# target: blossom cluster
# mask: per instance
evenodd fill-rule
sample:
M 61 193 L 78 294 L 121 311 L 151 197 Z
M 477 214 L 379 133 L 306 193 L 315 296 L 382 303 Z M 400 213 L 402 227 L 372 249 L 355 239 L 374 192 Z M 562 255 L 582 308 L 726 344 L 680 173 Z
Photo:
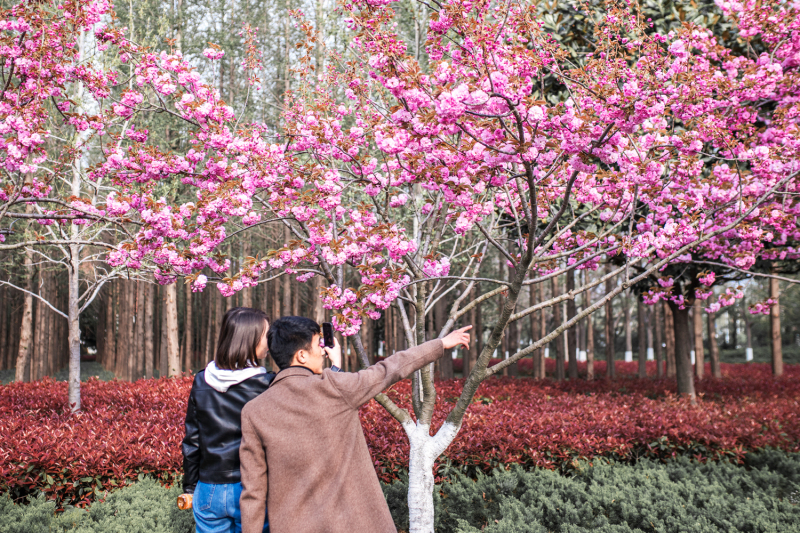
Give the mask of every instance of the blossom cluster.
M 376 318 L 413 282 L 430 279 L 444 284 L 465 261 L 452 244 L 484 241 L 487 223 L 500 217 L 510 221 L 505 254 L 512 268 L 530 251 L 540 260 L 534 271 L 551 272 L 561 263 L 595 270 L 604 258 L 619 255 L 640 262 L 687 263 L 698 257 L 747 270 L 759 259 L 798 259 L 800 196 L 799 68 L 800 8 L 794 4 L 722 2 L 720 8 L 742 37 L 759 36 L 766 52 L 754 56 L 727 48 L 707 29 L 691 25 L 665 35 L 651 32 L 622 8 L 615 7 L 599 22 L 596 49 L 580 68 L 563 59 L 569 54 L 538 23 L 534 4 L 506 5 L 501 15 L 485 0 L 446 0 L 429 24 L 425 65 L 413 58 L 397 31 L 393 2 L 358 0 L 347 5 L 353 50 L 367 59 L 344 71 L 329 69 L 313 78 L 300 76 L 297 94 L 289 93 L 280 133 L 260 123 L 240 125 L 234 111 L 178 51 L 147 51 L 128 41 L 123 31 L 100 22 L 112 11 L 109 2 L 97 0 L 26 11 L 2 21 L 5 60 L 14 62 L 15 78 L 0 109 L 0 165 L 9 173 L 30 176 L 20 187 L 0 187 L 0 200 L 45 197 L 50 191 L 48 172 L 36 170 L 45 160 L 44 110 L 53 100 L 69 128 L 114 141 L 100 143 L 105 159 L 91 169 L 90 179 L 114 184 L 104 201 L 72 204 L 76 220 L 56 223 L 90 224 L 104 216 L 141 223 L 106 259 L 113 267 L 152 268 L 163 284 L 185 275 L 199 292 L 212 282 L 226 297 L 257 283 L 264 272 L 290 274 L 302 282 L 324 273 L 328 287 L 322 296 L 338 330 L 352 335 L 366 317 Z M 294 239 L 231 272 L 231 261 L 219 252 L 234 227 L 247 228 L 271 222 L 289 221 Z M 58 15 L 68 13 L 76 28 L 90 30 L 102 50 L 116 51 L 133 69 L 133 84 L 117 95 L 112 89 L 121 72 L 75 61 L 76 46 Z M 187 148 L 180 152 L 161 150 L 135 120 L 155 103 L 181 118 L 187 126 Z M 532 229 L 552 223 L 565 203 L 586 225 L 564 228 L 535 245 Z M 666 298 L 683 307 L 688 301 L 668 275 L 645 297 L 649 303 Z M 100 105 L 96 113 L 74 107 L 66 90 L 69 83 L 82 83 Z M 547 76 L 568 87 L 569 97 L 543 99 L 536 84 Z M 171 201 L 153 194 L 158 182 L 180 182 L 189 199 Z M 716 275 L 706 272 L 698 279 L 697 298 L 709 299 Z M 727 292 L 708 304 L 712 311 L 736 301 L 739 293 Z M 208 61 L 218 60 L 225 51 L 213 44 L 202 53 Z M 335 276 L 347 266 L 357 276 Z

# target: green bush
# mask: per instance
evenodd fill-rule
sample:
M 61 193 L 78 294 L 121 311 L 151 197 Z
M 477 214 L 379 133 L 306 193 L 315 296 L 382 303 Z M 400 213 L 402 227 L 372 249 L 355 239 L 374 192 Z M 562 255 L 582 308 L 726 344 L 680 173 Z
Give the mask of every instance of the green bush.
M 700 464 L 684 458 L 666 463 L 643 460 L 634 465 L 613 464 L 608 462 L 582 463 L 568 476 L 546 470 L 526 471 L 517 465 L 473 479 L 457 473 L 447 482 L 437 485 L 434 496 L 436 533 L 588 533 L 661 532 L 787 533 L 800 532 L 800 455 L 774 451 L 748 454 L 745 467 L 723 462 Z M 86 510 L 71 508 L 55 514 L 55 503 L 36 497 L 24 505 L 15 505 L 7 495 L 0 496 L 0 533 L 189 533 L 195 530 L 192 512 L 177 510 L 176 499 L 180 492 L 179 483 L 167 490 L 151 478 L 144 478 L 137 483 L 113 492 Z M 407 476 L 384 487 L 384 493 L 399 531 L 408 531 L 408 513 L 406 501 Z
M 602 462 L 580 464 L 572 475 L 566 476 L 547 470 L 526 471 L 517 465 L 474 480 L 464 476 L 457 476 L 437 486 L 435 530 L 439 533 L 536 533 L 557 532 L 570 533 L 589 532 L 612 533 L 635 532 L 718 532 L 787 533 L 800 531 L 800 455 L 769 451 L 752 455 L 745 468 L 725 462 L 701 464 L 683 458 L 665 464 L 645 459 L 632 466 Z M 401 480 L 384 488 L 396 524 L 400 530 L 408 530 L 408 516 L 405 500 L 406 480 Z
M 180 511 L 175 503 L 182 490 L 178 484 L 167 490 L 151 478 L 145 477 L 139 482 L 108 494 L 104 501 L 95 503 L 86 510 L 68 507 L 64 512 L 55 513 L 55 503 L 46 501 L 41 497 L 32 499 L 25 505 L 15 505 L 7 495 L 0 496 L 0 533 L 148 533 L 190 533 L 194 531 L 194 522 L 191 511 Z

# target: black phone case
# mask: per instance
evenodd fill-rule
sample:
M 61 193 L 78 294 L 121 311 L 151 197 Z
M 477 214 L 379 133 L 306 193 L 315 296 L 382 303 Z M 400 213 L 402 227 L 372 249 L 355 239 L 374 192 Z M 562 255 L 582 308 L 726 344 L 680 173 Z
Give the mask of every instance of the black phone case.
M 328 323 L 323 323 L 322 326 L 323 334 L 323 338 L 325 347 L 334 347 L 334 342 L 333 329 L 332 324 Z

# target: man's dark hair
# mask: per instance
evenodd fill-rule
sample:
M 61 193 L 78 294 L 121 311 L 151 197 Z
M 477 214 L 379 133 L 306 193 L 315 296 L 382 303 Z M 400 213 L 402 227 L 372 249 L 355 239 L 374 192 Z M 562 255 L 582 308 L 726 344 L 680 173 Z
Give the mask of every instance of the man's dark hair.
M 214 360 L 217 368 L 229 370 L 241 369 L 251 366 L 258 366 L 256 350 L 269 323 L 269 317 L 263 312 L 256 309 L 241 307 L 237 307 L 229 310 L 224 316 L 221 327 L 217 350 Z
M 268 345 L 270 354 L 278 366 L 282 370 L 290 366 L 295 353 L 300 350 L 310 350 L 313 336 L 320 333 L 320 327 L 318 323 L 308 318 L 296 316 L 285 316 L 271 323 L 268 332 Z

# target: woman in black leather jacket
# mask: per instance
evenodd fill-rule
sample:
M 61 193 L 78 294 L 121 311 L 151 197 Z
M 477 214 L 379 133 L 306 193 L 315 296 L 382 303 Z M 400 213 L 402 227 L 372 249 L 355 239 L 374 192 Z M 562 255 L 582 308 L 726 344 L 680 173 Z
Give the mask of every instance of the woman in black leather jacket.
M 182 444 L 184 471 L 183 489 L 185 493 L 193 494 L 192 505 L 197 533 L 241 532 L 239 500 L 241 492 L 239 453 L 241 438 L 241 412 L 244 405 L 267 389 L 275 374 L 258 365 L 257 359 L 267 356 L 267 339 L 268 317 L 259 310 L 239 307 L 228 310 L 223 319 L 215 359 L 202 371 L 195 376 L 188 403 L 185 422 L 186 434 Z M 268 521 L 265 520 L 264 533 L 269 531 Z

